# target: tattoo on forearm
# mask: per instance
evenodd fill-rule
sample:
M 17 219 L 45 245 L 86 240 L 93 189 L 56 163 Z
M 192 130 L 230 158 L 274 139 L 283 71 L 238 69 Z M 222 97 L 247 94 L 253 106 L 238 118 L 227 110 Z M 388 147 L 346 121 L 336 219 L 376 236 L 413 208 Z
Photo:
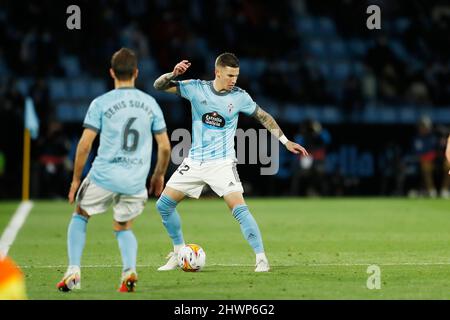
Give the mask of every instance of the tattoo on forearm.
M 174 77 L 172 72 L 171 72 L 169 73 L 164 74 L 157 79 L 154 83 L 154 88 L 158 90 L 165 90 L 175 86 L 175 83 L 171 81 L 176 77 Z
M 282 130 L 281 129 L 273 117 L 262 109 L 262 108 L 258 107 L 258 111 L 256 112 L 255 117 L 269 132 L 278 138 L 282 136 L 283 134 Z

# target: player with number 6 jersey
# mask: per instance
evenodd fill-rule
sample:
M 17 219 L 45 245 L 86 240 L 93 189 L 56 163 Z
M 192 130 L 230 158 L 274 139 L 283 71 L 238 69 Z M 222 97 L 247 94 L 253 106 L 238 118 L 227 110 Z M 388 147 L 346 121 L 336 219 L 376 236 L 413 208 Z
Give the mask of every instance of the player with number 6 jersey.
M 92 165 L 89 178 L 93 182 L 103 188 L 117 193 L 130 194 L 138 194 L 146 190 L 145 183 L 150 167 L 152 147 L 152 134 L 158 134 L 166 131 L 166 126 L 162 112 L 155 99 L 143 92 L 133 87 L 120 87 L 105 94 L 95 99 L 91 104 L 86 115 L 83 126 L 97 132 L 101 131 L 98 153 Z
M 135 88 L 135 80 L 138 75 L 137 60 L 133 51 L 123 47 L 112 56 L 110 74 L 114 81 L 115 89 L 93 100 L 87 112 L 84 122 L 84 130 L 77 148 L 72 182 L 68 197 L 71 204 L 76 201 L 76 209 L 69 225 L 67 238 L 69 262 L 67 272 L 57 286 L 60 291 L 67 291 L 80 288 L 81 272 L 81 258 L 86 238 L 86 228 L 88 220 L 91 216 L 105 212 L 112 204 L 114 215 L 114 229 L 119 246 L 123 265 L 119 292 L 134 292 L 137 279 L 136 265 L 137 241 L 131 229 L 133 220 L 143 211 L 149 193 L 161 194 L 164 184 L 164 177 L 170 157 L 170 144 L 166 130 L 166 125 L 161 109 L 153 97 Z M 100 137 L 99 148 L 91 169 L 81 184 L 81 175 L 94 140 L 99 133 Z M 158 145 L 158 159 L 150 183 L 150 191 L 145 188 L 151 162 L 153 134 Z

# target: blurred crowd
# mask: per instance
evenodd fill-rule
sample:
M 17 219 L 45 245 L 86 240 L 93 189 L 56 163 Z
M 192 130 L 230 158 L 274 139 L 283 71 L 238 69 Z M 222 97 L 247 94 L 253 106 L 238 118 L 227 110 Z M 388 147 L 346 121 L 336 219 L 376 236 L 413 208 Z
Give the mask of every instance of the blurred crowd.
M 332 124 L 337 130 L 326 131 L 327 125 L 312 119 L 294 124 L 281 117 L 277 119 L 288 132 L 312 151 L 312 159 L 287 160 L 273 183 L 280 183 L 284 194 L 346 194 L 353 180 L 336 172 L 327 172 L 326 158 L 328 149 L 337 147 L 332 143 L 340 140 L 338 126 L 349 124 L 353 113 L 375 105 L 422 107 L 439 107 L 449 105 L 450 98 L 450 7 L 446 1 L 368 1 L 354 0 L 332 1 L 297 0 L 286 1 L 228 0 L 155 1 L 138 0 L 58 1 L 44 0 L 39 2 L 4 0 L 0 2 L 0 163 L 1 197 L 15 196 L 20 188 L 24 95 L 33 97 L 41 124 L 41 135 L 33 144 L 33 172 L 37 197 L 63 197 L 71 174 L 71 160 L 80 130 L 80 118 L 69 121 L 73 114 L 63 117 L 63 106 L 74 101 L 86 106 L 91 98 L 90 93 L 66 96 L 60 85 L 77 78 L 89 87 L 92 79 L 103 79 L 98 92 L 112 87 L 106 71 L 111 54 L 121 46 L 134 48 L 141 62 L 139 84 L 146 91 L 160 73 L 169 72 L 180 59 L 187 58 L 192 62 L 190 77 L 209 79 L 213 77 L 212 65 L 215 57 L 223 51 L 232 51 L 241 59 L 241 73 L 238 85 L 251 93 L 255 100 L 270 105 L 272 113 L 281 115 L 291 105 L 336 106 L 345 114 L 340 123 Z M 381 176 L 379 194 L 446 195 L 449 183 L 442 173 L 447 164 L 441 158 L 443 129 L 422 119 L 415 139 L 413 135 L 400 141 L 387 142 L 382 152 L 386 167 Z M 66 7 L 76 3 L 81 7 L 82 31 L 66 30 Z M 369 31 L 366 27 L 367 5 L 376 4 L 382 8 L 382 30 Z M 182 119 L 176 111 L 165 114 L 170 125 L 188 127 L 190 119 Z M 167 101 L 167 105 L 184 102 Z M 261 193 L 255 183 L 255 194 Z
M 345 108 L 357 107 L 373 101 L 390 104 L 410 102 L 421 104 L 447 105 L 450 96 L 449 43 L 450 9 L 445 1 L 413 1 L 406 6 L 404 2 L 347 0 L 336 1 L 293 0 L 289 1 L 223 0 L 210 1 L 192 0 L 188 4 L 184 1 L 109 0 L 79 1 L 82 14 L 82 32 L 68 32 L 65 28 L 65 1 L 50 1 L 28 2 L 5 0 L 0 5 L 0 43 L 8 44 L 0 48 L 0 74 L 40 77 L 70 76 L 70 71 L 61 63 L 65 56 L 75 57 L 81 72 L 93 76 L 104 76 L 109 56 L 120 46 L 133 47 L 141 59 L 149 57 L 155 64 L 158 71 L 171 70 L 173 64 L 182 58 L 189 58 L 193 63 L 194 73 L 200 77 L 211 77 L 210 63 L 213 57 L 225 49 L 232 49 L 251 69 L 241 75 L 241 86 L 251 87 L 255 94 L 263 94 L 283 102 L 341 105 Z M 376 32 L 366 29 L 366 7 L 371 4 L 378 4 L 382 9 L 382 30 Z

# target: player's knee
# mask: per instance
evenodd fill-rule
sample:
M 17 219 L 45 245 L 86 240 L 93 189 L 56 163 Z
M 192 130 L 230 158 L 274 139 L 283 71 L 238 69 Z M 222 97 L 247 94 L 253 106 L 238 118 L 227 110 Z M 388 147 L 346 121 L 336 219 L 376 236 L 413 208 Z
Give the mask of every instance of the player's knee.
M 87 219 L 91 218 L 90 217 L 89 214 L 78 205 L 76 209 L 76 214 L 81 216 Z
M 129 221 L 122 222 L 116 221 L 114 221 L 114 223 L 113 227 L 114 231 L 122 231 L 131 229 L 131 222 Z

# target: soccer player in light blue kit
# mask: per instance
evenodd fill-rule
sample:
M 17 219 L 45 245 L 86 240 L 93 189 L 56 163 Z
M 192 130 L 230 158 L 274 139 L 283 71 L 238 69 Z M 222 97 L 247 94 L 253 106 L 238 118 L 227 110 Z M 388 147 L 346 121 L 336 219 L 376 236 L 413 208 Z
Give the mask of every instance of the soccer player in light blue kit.
M 161 215 L 163 223 L 173 243 L 174 251 L 169 254 L 167 263 L 159 268 L 160 271 L 177 269 L 176 254 L 185 243 L 182 234 L 180 218 L 175 206 L 187 196 L 199 199 L 204 184 L 208 184 L 215 193 L 223 198 L 231 211 L 233 216 L 239 223 L 244 237 L 253 249 L 256 255 L 256 272 L 266 272 L 270 269 L 268 260 L 265 254 L 261 235 L 257 224 L 243 198 L 243 188 L 236 169 L 236 158 L 234 148 L 234 139 L 239 113 L 255 117 L 258 121 L 282 142 L 287 149 L 296 154 L 308 155 L 307 151 L 300 145 L 288 140 L 272 116 L 259 107 L 245 91 L 235 86 L 239 73 L 239 62 L 236 56 L 230 53 L 222 53 L 215 61 L 215 79 L 211 81 L 194 80 L 174 81 L 176 77 L 186 72 L 190 65 L 189 61 L 183 60 L 174 67 L 173 72 L 162 75 L 153 83 L 156 89 L 179 95 L 191 102 L 192 118 L 192 146 L 188 156 L 169 180 L 161 196 L 157 202 L 157 208 Z
M 115 89 L 93 100 L 89 108 L 83 124 L 84 130 L 78 145 L 75 160 L 73 178 L 68 197 L 71 204 L 76 201 L 77 205 L 68 228 L 67 242 L 68 248 L 69 266 L 62 280 L 56 285 L 61 292 L 80 288 L 81 275 L 80 270 L 82 252 L 85 244 L 87 223 L 90 216 L 105 212 L 112 204 L 114 213 L 114 229 L 122 258 L 123 268 L 119 292 L 133 292 L 137 281 L 136 263 L 137 249 L 137 241 L 131 229 L 133 220 L 143 211 L 149 193 L 161 194 L 164 184 L 164 178 L 170 158 L 170 144 L 162 111 L 154 98 L 134 87 L 138 73 L 136 56 L 132 50 L 122 48 L 112 56 L 110 74 L 114 81 Z M 81 175 L 94 140 L 100 133 L 100 142 L 96 158 L 88 175 L 80 185 Z M 152 149 L 152 132 L 158 145 L 158 156 L 156 166 L 150 181 L 150 188 L 148 192 L 145 185 L 150 168 Z

